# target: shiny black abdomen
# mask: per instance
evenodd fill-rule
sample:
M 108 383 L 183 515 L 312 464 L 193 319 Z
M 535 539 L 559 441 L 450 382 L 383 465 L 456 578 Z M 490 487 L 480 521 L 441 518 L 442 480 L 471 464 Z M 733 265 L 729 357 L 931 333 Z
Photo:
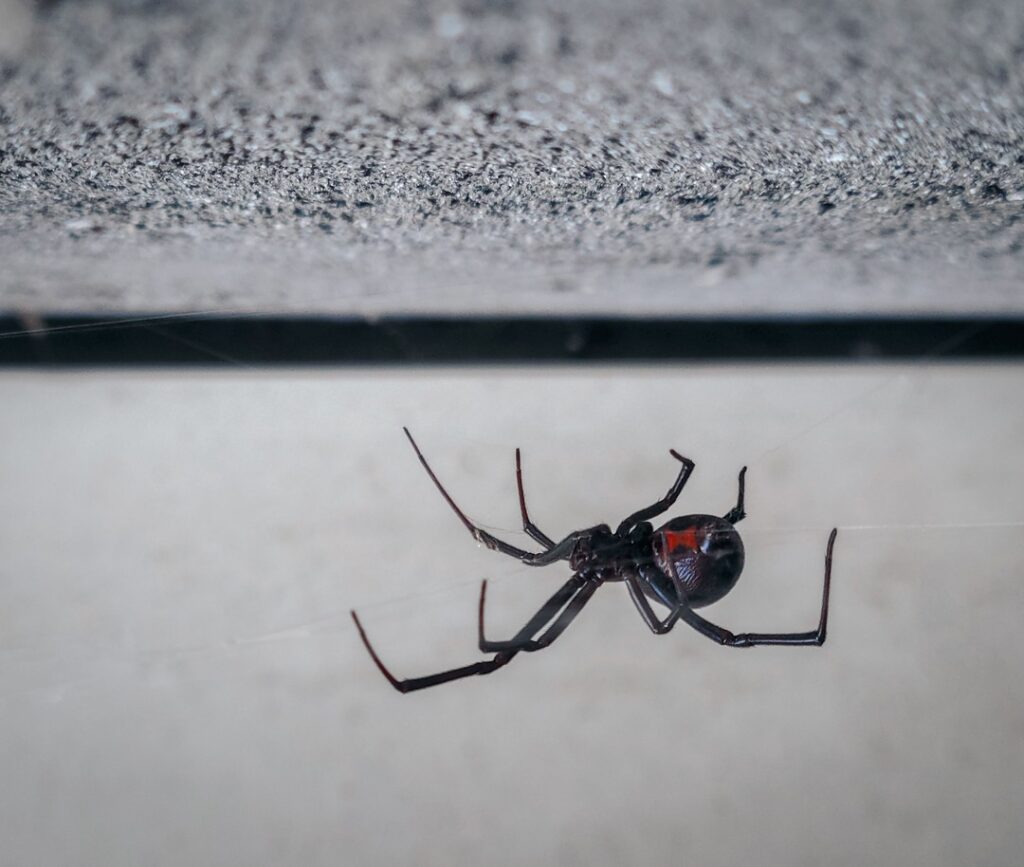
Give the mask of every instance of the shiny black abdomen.
M 653 532 L 651 543 L 655 568 L 647 568 L 642 570 L 652 588 L 662 602 L 670 607 L 678 600 L 677 586 L 681 587 L 686 604 L 693 609 L 714 603 L 726 595 L 737 582 L 744 566 L 744 545 L 735 527 L 724 519 L 710 515 L 689 515 L 673 519 Z M 672 580 L 673 572 L 678 582 Z

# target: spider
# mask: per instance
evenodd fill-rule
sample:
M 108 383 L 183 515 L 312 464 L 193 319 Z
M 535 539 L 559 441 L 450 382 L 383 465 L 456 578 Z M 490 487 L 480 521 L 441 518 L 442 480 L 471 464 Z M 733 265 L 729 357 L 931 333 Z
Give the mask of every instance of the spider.
M 478 610 L 478 645 L 481 652 L 495 654 L 491 659 L 421 677 L 398 679 L 388 670 L 372 646 L 354 609 L 351 614 L 360 636 L 375 665 L 394 688 L 404 693 L 472 676 L 489 674 L 504 666 L 522 652 L 533 652 L 550 646 L 572 622 L 602 584 L 611 581 L 624 582 L 637 611 L 654 634 L 666 634 L 681 620 L 716 643 L 733 647 L 764 645 L 823 645 L 826 639 L 832 557 L 837 528 L 832 529 L 826 548 L 822 601 L 818 627 L 813 631 L 794 633 L 734 633 L 700 616 L 694 610 L 722 599 L 735 586 L 744 565 L 744 546 L 734 525 L 744 518 L 745 466 L 739 473 L 737 503 L 723 518 L 700 513 L 674 518 L 655 530 L 648 520 L 665 512 L 674 504 L 696 465 L 672 449 L 669 453 L 683 465 L 666 496 L 626 517 L 613 532 L 606 523 L 573 532 L 557 543 L 539 529 L 528 516 L 523 486 L 520 450 L 516 450 L 516 479 L 524 532 L 545 549 L 537 554 L 511 545 L 473 524 L 457 505 L 436 476 L 407 428 L 403 428 L 421 464 L 451 508 L 478 542 L 531 566 L 544 566 L 565 559 L 574 573 L 510 640 L 496 641 L 485 638 L 484 621 L 487 581 L 482 581 Z M 668 616 L 659 618 L 648 598 L 668 608 Z

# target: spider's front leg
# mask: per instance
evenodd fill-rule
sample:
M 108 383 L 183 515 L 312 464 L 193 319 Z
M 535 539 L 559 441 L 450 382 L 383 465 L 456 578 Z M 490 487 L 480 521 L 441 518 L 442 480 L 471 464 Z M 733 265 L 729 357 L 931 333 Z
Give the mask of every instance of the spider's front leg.
M 518 447 L 515 453 L 517 487 L 524 532 L 547 549 L 555 547 L 555 542 L 538 528 L 529 517 L 527 510 L 522 477 L 521 453 Z
M 493 641 L 486 639 L 484 632 L 484 617 L 487 581 L 482 581 L 478 620 L 478 645 L 481 652 L 534 651 L 546 648 L 560 636 L 591 598 L 601 582 L 582 578 L 578 573 L 564 587 L 548 600 L 545 604 L 510 641 Z M 561 610 L 561 614 L 557 618 L 539 638 L 532 637 Z M 565 595 L 565 588 L 571 588 L 572 593 Z
M 354 609 L 350 613 L 360 636 L 373 661 L 381 673 L 397 691 L 404 693 L 438 685 L 470 676 L 488 674 L 507 664 L 515 656 L 515 652 L 498 654 L 491 660 L 485 660 L 465 666 L 422 677 L 403 679 L 395 678 L 384 664 L 375 651 Z
M 538 566 L 546 565 L 568 557 L 580 533 L 571 534 L 559 543 L 548 545 L 549 550 L 538 553 L 530 552 L 512 545 L 498 538 L 474 524 L 458 506 L 442 484 L 428 463 L 408 429 L 403 428 L 420 462 L 441 494 L 463 524 L 475 539 L 488 548 L 516 558 L 527 565 Z M 527 532 L 533 535 L 531 530 L 535 530 L 538 535 L 533 537 L 539 541 L 541 536 L 545 545 L 552 541 L 534 527 L 525 514 L 525 503 L 520 480 L 520 493 L 521 505 L 524 515 L 524 526 L 529 525 Z
M 521 650 L 530 651 L 541 649 L 551 644 L 569 624 L 584 606 L 598 586 L 596 582 L 583 580 L 579 575 L 575 575 L 563 585 L 509 642 L 487 642 L 483 636 L 483 619 L 486 581 L 481 592 L 478 628 L 481 648 L 486 652 L 499 651 L 491 659 L 421 677 L 401 679 L 394 676 L 376 653 L 355 611 L 351 615 L 363 643 L 376 666 L 396 690 L 404 693 L 438 685 L 471 676 L 488 674 L 508 664 Z M 539 639 L 533 640 L 533 636 L 565 606 L 565 610 Z

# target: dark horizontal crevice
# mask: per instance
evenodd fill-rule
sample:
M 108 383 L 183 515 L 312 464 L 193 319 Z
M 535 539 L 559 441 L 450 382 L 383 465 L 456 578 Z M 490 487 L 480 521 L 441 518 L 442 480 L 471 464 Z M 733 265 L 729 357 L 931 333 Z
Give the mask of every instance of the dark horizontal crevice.
M 793 360 L 1016 359 L 1024 358 L 1024 318 L 896 318 L 670 319 L 496 317 L 356 319 L 321 317 L 210 316 L 170 314 L 162 317 L 0 316 L 0 364 L 9 366 L 260 365 L 381 364 L 385 365 L 523 363 L 787 361 Z

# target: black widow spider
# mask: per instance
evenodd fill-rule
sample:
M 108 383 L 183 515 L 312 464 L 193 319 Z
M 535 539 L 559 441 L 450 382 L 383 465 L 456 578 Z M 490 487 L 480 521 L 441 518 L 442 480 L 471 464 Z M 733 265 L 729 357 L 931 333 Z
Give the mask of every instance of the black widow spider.
M 545 649 L 565 630 L 603 582 L 625 581 L 633 602 L 648 627 L 656 634 L 668 633 L 680 619 L 715 643 L 735 647 L 762 645 L 823 645 L 826 639 L 832 555 L 838 528 L 831 530 L 826 549 L 823 592 L 819 623 L 814 631 L 795 633 L 733 633 L 699 616 L 693 609 L 714 603 L 726 595 L 736 583 L 744 565 L 744 547 L 734 525 L 744 518 L 744 485 L 746 466 L 739 472 L 737 504 L 722 518 L 701 513 L 674 518 L 655 531 L 647 520 L 665 512 L 675 502 L 696 465 L 672 449 L 669 453 L 683 465 L 666 496 L 624 519 L 613 533 L 607 524 L 572 532 L 557 544 L 529 519 L 524 495 L 520 451 L 516 449 L 516 478 L 524 531 L 546 550 L 537 554 L 514 547 L 473 524 L 452 499 L 430 467 L 408 429 L 403 429 L 424 468 L 446 501 L 478 542 L 535 567 L 566 559 L 574 573 L 511 640 L 489 641 L 483 633 L 487 580 L 482 582 L 478 613 L 478 645 L 481 652 L 496 654 L 492 659 L 422 677 L 403 679 L 394 677 L 375 652 L 354 610 L 350 612 L 364 645 L 383 676 L 403 694 L 469 676 L 489 674 L 510 662 L 519 653 Z M 648 597 L 669 608 L 669 615 L 661 620 L 651 607 Z

